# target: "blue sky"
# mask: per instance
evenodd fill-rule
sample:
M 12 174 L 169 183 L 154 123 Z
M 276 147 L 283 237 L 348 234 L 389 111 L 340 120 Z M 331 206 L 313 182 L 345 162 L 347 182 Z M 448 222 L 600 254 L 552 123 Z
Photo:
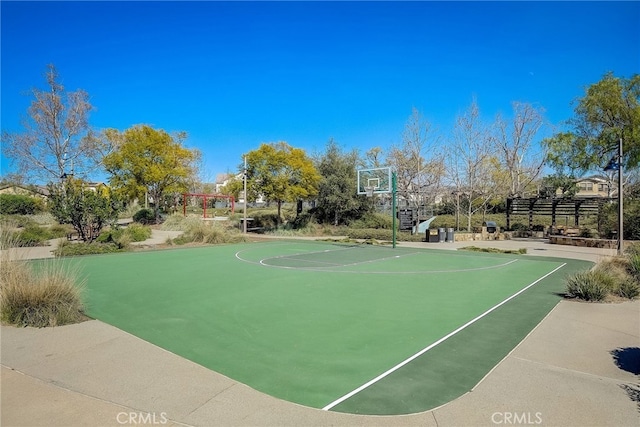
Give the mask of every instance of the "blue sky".
M 400 141 L 404 124 L 415 106 L 446 141 L 455 117 L 467 108 L 475 95 L 484 118 L 490 121 L 497 112 L 509 116 L 512 101 L 528 102 L 544 107 L 550 123 L 559 124 L 573 115 L 572 102 L 608 71 L 627 78 L 640 71 L 640 2 L 108 2 L 1 2 L 1 129 L 16 132 L 31 100 L 26 94 L 33 87 L 44 88 L 43 72 L 49 62 L 56 65 L 66 90 L 85 89 L 96 109 L 90 120 L 95 129 L 114 128 L 122 130 L 142 122 L 164 130 L 189 132 L 186 145 L 203 151 L 206 181 L 213 181 L 218 173 L 237 170 L 244 154 L 265 142 L 284 141 L 313 153 L 322 151 L 331 137 L 345 149 L 385 148 Z M 2 157 L 2 174 L 9 170 L 7 159 Z

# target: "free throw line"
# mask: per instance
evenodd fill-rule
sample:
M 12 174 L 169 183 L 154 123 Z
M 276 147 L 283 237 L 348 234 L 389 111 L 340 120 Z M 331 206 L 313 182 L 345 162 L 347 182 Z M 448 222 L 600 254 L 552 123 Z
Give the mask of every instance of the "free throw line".
M 417 358 L 436 346 L 450 338 L 506 303 L 565 266 L 565 262 L 555 269 L 536 280 L 522 289 L 486 311 L 430 345 L 422 350 L 393 367 L 357 388 L 322 408 L 322 410 L 327 411 L 365 389 L 376 383 L 384 378 Z

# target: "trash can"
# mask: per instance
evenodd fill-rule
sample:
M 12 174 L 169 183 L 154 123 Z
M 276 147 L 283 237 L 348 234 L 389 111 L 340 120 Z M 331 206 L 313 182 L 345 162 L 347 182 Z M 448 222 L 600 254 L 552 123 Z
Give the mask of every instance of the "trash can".
M 438 231 L 437 229 L 427 229 L 426 232 L 425 241 L 431 243 L 435 242 L 439 242 L 439 238 Z
M 494 233 L 497 231 L 497 227 L 496 222 L 492 221 L 487 221 L 483 223 L 483 227 L 486 227 L 486 231 L 489 233 Z
M 454 242 L 454 228 L 447 228 L 447 232 L 446 241 L 449 242 Z
M 439 233 L 439 242 L 445 242 L 446 238 L 446 232 L 445 228 L 440 228 L 438 229 Z

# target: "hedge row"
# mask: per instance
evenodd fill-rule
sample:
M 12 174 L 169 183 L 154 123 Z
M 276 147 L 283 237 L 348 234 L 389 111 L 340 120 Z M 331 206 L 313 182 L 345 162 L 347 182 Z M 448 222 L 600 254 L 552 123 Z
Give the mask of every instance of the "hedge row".
M 31 215 L 40 212 L 44 209 L 44 204 L 42 200 L 27 196 L 22 195 L 0 194 L 0 214 L 9 215 Z

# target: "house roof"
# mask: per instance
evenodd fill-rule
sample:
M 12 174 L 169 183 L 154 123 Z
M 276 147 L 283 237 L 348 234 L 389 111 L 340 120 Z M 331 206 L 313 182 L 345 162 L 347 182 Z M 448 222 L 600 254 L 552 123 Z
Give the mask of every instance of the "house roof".
M 588 181 L 600 183 L 604 183 L 609 181 L 609 179 L 605 177 L 598 175 L 590 175 L 592 176 L 588 176 L 576 179 L 576 182 L 581 182 Z
M 10 188 L 14 189 L 19 189 L 26 193 L 37 194 L 49 197 L 50 193 L 46 187 L 42 186 L 29 186 L 13 184 L 0 185 L 0 191 Z

